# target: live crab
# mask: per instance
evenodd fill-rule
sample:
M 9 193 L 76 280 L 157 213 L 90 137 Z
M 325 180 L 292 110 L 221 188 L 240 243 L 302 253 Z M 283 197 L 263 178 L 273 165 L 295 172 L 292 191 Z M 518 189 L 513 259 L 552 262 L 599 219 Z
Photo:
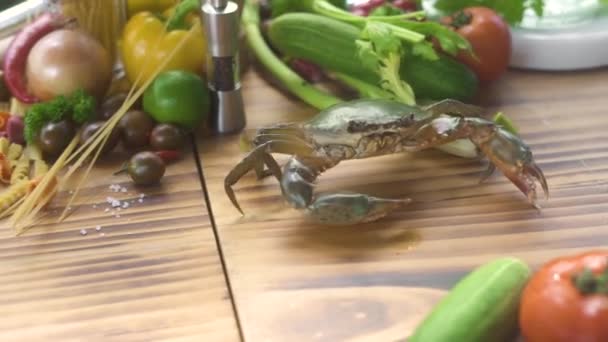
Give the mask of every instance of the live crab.
M 540 184 L 547 199 L 549 194 L 545 176 L 534 160 L 529 146 L 518 136 L 492 121 L 484 118 L 482 108 L 450 99 L 436 102 L 426 106 L 410 106 L 396 101 L 375 99 L 365 99 L 345 102 L 326 108 L 309 120 L 303 122 L 283 123 L 260 128 L 251 139 L 253 149 L 229 172 L 225 179 L 225 191 L 235 207 L 243 213 L 232 188 L 240 178 L 253 169 L 259 178 L 273 174 L 279 181 L 283 196 L 290 205 L 297 209 L 301 209 L 316 221 L 326 224 L 339 225 L 348 225 L 377 220 L 411 202 L 411 199 L 390 199 L 350 192 L 314 193 L 314 182 L 321 173 L 345 160 L 369 158 L 393 153 L 414 152 L 441 146 L 459 139 L 468 139 L 475 145 L 478 156 L 488 158 L 490 166 L 482 177 L 487 178 L 497 167 L 524 194 L 532 205 L 537 206 L 536 181 Z M 273 153 L 292 155 L 282 169 L 273 157 Z

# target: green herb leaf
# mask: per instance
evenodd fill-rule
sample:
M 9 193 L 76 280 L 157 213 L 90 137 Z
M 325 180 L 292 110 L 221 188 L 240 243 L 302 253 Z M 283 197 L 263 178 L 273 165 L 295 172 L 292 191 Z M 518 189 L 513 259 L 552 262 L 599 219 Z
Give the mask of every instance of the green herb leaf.
M 446 27 L 436 22 L 427 21 L 427 22 L 405 21 L 393 24 L 400 27 L 417 32 L 426 36 L 436 38 L 440 45 L 443 51 L 451 55 L 455 55 L 464 50 L 471 52 L 472 50 L 470 43 L 464 38 L 457 33 Z
M 415 55 L 423 57 L 425 59 L 434 61 L 439 59 L 439 57 L 436 52 L 433 46 L 430 42 L 425 41 L 413 45 L 412 48 L 412 53 Z
M 364 67 L 370 70 L 376 70 L 380 63 L 379 58 L 374 49 L 371 42 L 362 40 L 358 40 L 355 42 L 358 49 L 358 56 L 360 60 Z
M 518 23 L 522 21 L 525 10 L 524 1 L 520 0 L 502 0 L 500 1 L 494 1 L 494 10 L 501 14 L 506 21 L 510 23 Z
M 401 80 L 399 71 L 404 47 L 402 40 L 401 35 L 410 35 L 409 31 L 403 30 L 396 26 L 380 22 L 369 21 L 366 25 L 360 35 L 360 39 L 356 41 L 359 57 L 364 65 L 371 68 L 377 73 L 381 80 L 380 83 L 381 88 L 393 95 L 393 98 L 400 101 L 411 105 L 415 104 L 415 98 L 413 90 L 409 84 Z M 429 53 L 423 48 L 418 48 L 421 53 Z
M 361 34 L 361 38 L 371 41 L 377 54 L 382 58 L 387 57 L 389 53 L 400 53 L 402 46 L 401 39 L 392 33 L 390 25 L 379 22 L 369 22 L 365 27 Z
M 95 99 L 91 96 L 87 94 L 81 89 L 74 92 L 70 98 L 72 113 L 72 118 L 77 124 L 82 124 L 90 120 L 94 117 L 96 104 Z
M 372 10 L 369 14 L 370 17 L 377 16 L 386 16 L 399 15 L 404 13 L 404 11 L 389 4 L 385 4 L 377 7 Z
M 493 119 L 494 122 L 502 127 L 511 133 L 515 135 L 518 135 L 518 131 L 513 122 L 505 115 L 501 112 L 497 112 L 499 113 L 496 113 Z

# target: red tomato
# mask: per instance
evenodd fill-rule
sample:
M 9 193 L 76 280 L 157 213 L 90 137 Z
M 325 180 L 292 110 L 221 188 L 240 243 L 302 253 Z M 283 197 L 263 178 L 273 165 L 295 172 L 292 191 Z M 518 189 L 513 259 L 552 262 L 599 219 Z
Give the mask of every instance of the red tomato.
M 608 341 L 608 250 L 603 251 L 592 251 L 582 254 L 571 255 L 558 258 L 542 266 L 539 271 L 535 273 L 526 286 L 522 294 L 520 309 L 520 328 L 526 342 L 603 342 Z
M 457 57 L 461 62 L 469 66 L 477 75 L 480 81 L 485 82 L 489 82 L 494 81 L 501 77 L 508 67 L 510 60 L 512 47 L 511 34 L 509 26 L 496 12 L 489 8 L 483 7 L 469 7 L 450 15 L 442 18 L 441 22 L 449 26 L 463 37 L 468 40 L 477 59 L 474 58 L 470 53 L 462 52 Z

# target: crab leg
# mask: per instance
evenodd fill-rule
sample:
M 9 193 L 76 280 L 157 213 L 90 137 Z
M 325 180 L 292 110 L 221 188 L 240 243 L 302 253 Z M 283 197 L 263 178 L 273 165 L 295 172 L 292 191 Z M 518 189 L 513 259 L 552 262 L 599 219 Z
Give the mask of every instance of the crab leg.
M 349 225 L 373 221 L 385 216 L 392 211 L 402 207 L 411 202 L 411 199 L 386 199 L 358 193 L 345 192 L 325 193 L 314 196 L 314 182 L 321 172 L 338 164 L 326 158 L 304 158 L 292 157 L 285 165 L 281 182 L 282 191 L 284 196 L 291 205 L 297 209 L 304 209 L 311 218 L 323 224 L 342 225 Z
M 409 151 L 417 151 L 442 145 L 458 139 L 469 138 L 492 163 L 482 177 L 487 178 L 496 167 L 526 196 L 531 204 L 537 207 L 536 198 L 536 181 L 540 184 L 547 199 L 549 195 L 548 186 L 545 178 L 541 170 L 535 163 L 531 150 L 520 138 L 488 120 L 476 117 L 465 117 L 445 115 L 439 115 L 422 122 L 417 132 L 403 143 L 405 149 Z
M 346 225 L 373 221 L 386 215 L 390 212 L 409 203 L 410 199 L 385 199 L 364 194 L 341 192 L 321 194 L 315 197 L 314 190 L 314 183 L 318 176 L 324 171 L 337 165 L 338 162 L 326 157 L 314 155 L 314 149 L 302 139 L 292 135 L 272 134 L 261 134 L 255 138 L 257 146 L 231 170 L 225 179 L 225 190 L 233 205 L 243 214 L 242 210 L 231 187 L 243 176 L 251 170 L 259 171 L 266 165 L 270 174 L 274 175 L 280 182 L 282 193 L 287 202 L 296 209 L 303 209 L 312 219 L 325 224 Z M 282 171 L 270 153 L 282 153 L 296 155 L 288 160 Z M 271 140 L 273 138 L 282 140 Z
M 273 140 L 262 143 L 256 147 L 232 169 L 225 179 L 224 185 L 226 193 L 233 204 L 242 214 L 243 212 L 235 196 L 232 186 L 236 184 L 240 178 L 250 171 L 255 170 L 259 178 L 263 169 L 264 164 L 268 167 L 268 171 L 280 181 L 282 176 L 280 168 L 276 160 L 272 157 L 271 153 L 280 153 L 291 154 L 295 153 L 310 154 L 313 150 L 307 145 L 287 140 Z

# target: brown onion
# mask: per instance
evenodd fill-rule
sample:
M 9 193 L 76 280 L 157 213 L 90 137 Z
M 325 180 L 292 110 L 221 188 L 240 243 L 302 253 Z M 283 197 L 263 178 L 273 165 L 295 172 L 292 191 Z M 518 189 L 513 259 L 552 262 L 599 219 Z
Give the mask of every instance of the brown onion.
M 106 49 L 91 35 L 79 29 L 59 29 L 48 34 L 39 40 L 32 48 L 27 58 L 26 74 L 29 91 L 40 100 L 47 101 L 59 95 L 68 95 L 80 88 L 100 100 L 108 89 L 112 75 L 111 57 Z

